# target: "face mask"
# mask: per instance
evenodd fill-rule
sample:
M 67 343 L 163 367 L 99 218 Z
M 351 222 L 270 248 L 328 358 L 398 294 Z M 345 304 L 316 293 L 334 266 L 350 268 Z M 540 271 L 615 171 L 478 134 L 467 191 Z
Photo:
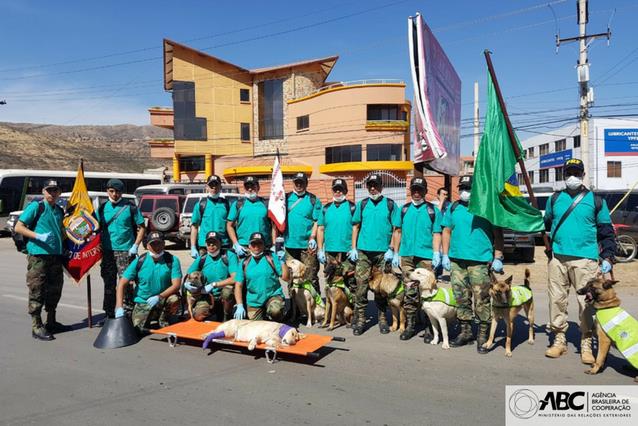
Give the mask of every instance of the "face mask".
M 213 257 L 217 257 L 220 253 L 220 249 L 216 250 L 215 252 L 211 253 L 209 251 L 209 254 Z
M 257 198 L 257 193 L 247 193 L 248 198 L 251 200 L 253 200 Z
M 208 197 L 212 199 L 217 199 L 219 198 L 219 194 L 217 193 L 215 194 L 209 194 Z
M 414 200 L 414 198 L 412 201 L 413 205 L 418 206 L 424 203 L 424 200 L 422 199 L 418 200 Z
M 151 255 L 153 259 L 157 259 L 161 258 L 164 254 L 164 253 L 163 249 L 161 252 L 157 253 L 156 253 L 149 252 Z
M 300 197 L 304 195 L 307 192 L 304 190 L 300 191 L 294 190 L 293 191 L 296 195 Z
M 345 194 L 340 196 L 333 196 L 333 200 L 336 202 L 343 202 L 346 198 Z
M 262 251 L 257 253 L 252 253 L 252 255 L 254 258 L 258 258 L 262 257 L 264 252 Z
M 461 201 L 465 202 L 469 202 L 471 196 L 471 192 L 469 191 L 464 190 L 460 192 L 460 197 Z
M 376 194 L 370 194 L 370 198 L 374 201 L 378 200 L 382 195 L 383 194 L 378 193 Z
M 583 181 L 582 178 L 575 176 L 569 176 L 565 181 L 567 188 L 573 190 L 577 189 L 581 186 Z

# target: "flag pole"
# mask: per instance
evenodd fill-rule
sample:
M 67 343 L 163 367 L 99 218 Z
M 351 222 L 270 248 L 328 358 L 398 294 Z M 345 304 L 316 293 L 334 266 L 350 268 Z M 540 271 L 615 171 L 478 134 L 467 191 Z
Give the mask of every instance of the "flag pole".
M 494 69 L 491 59 L 491 53 L 488 49 L 484 50 L 484 54 L 491 79 L 495 89 L 496 95 L 504 117 L 507 128 L 510 141 L 524 180 L 532 206 L 538 210 L 538 204 L 533 192 L 533 191 L 525 165 L 517 143 L 513 128 L 511 124 Z M 545 247 L 546 253 L 552 250 L 550 244 L 547 233 L 543 230 L 541 233 Z
M 86 287 L 87 295 L 87 322 L 88 328 L 92 328 L 92 305 L 91 282 L 91 277 L 89 273 L 87 276 L 87 283 Z M 84 175 L 84 167 L 83 160 L 81 157 L 80 162 L 80 168 L 82 172 L 82 175 Z

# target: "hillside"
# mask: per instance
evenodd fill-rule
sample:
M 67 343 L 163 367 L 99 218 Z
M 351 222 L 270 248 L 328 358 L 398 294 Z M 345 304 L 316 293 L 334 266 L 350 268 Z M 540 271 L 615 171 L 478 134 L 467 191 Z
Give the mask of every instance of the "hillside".
M 79 158 L 84 158 L 86 170 L 97 171 L 141 172 L 145 169 L 165 166 L 171 168 L 171 159 L 151 159 L 149 146 L 146 141 L 155 138 L 171 138 L 173 133 L 169 130 L 151 126 L 119 125 L 95 126 L 88 125 L 73 126 L 21 123 L 0 123 L 0 168 L 66 169 L 71 170 L 76 169 Z

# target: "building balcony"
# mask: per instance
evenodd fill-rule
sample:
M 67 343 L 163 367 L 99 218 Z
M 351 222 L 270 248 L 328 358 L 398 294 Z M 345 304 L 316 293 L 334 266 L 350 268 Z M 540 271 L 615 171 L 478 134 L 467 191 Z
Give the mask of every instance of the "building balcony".
M 369 131 L 382 131 L 405 132 L 409 132 L 410 126 L 410 122 L 403 120 L 367 120 L 366 122 L 365 129 Z
M 174 129 L 174 113 L 172 108 L 166 107 L 152 107 L 148 109 L 150 115 L 150 119 L 151 125 L 164 128 L 170 129 Z

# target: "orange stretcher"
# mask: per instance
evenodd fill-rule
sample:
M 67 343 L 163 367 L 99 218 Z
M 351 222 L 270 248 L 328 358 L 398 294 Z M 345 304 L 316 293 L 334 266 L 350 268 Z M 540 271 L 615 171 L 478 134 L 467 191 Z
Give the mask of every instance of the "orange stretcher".
M 257 345 L 256 349 L 264 350 L 267 361 L 270 363 L 274 362 L 278 353 L 282 353 L 314 358 L 319 358 L 320 355 L 317 351 L 328 344 L 332 341 L 345 341 L 346 338 L 314 334 L 307 334 L 303 333 L 307 336 L 292 346 L 282 346 L 275 349 L 262 344 Z M 202 342 L 204 341 L 203 335 L 217 328 L 222 323 L 218 322 L 200 322 L 193 319 L 175 324 L 156 330 L 151 330 L 151 334 L 166 335 L 170 346 L 175 347 L 178 339 L 185 339 Z M 226 345 L 247 348 L 248 342 L 233 341 L 232 339 L 213 339 L 211 342 Z

